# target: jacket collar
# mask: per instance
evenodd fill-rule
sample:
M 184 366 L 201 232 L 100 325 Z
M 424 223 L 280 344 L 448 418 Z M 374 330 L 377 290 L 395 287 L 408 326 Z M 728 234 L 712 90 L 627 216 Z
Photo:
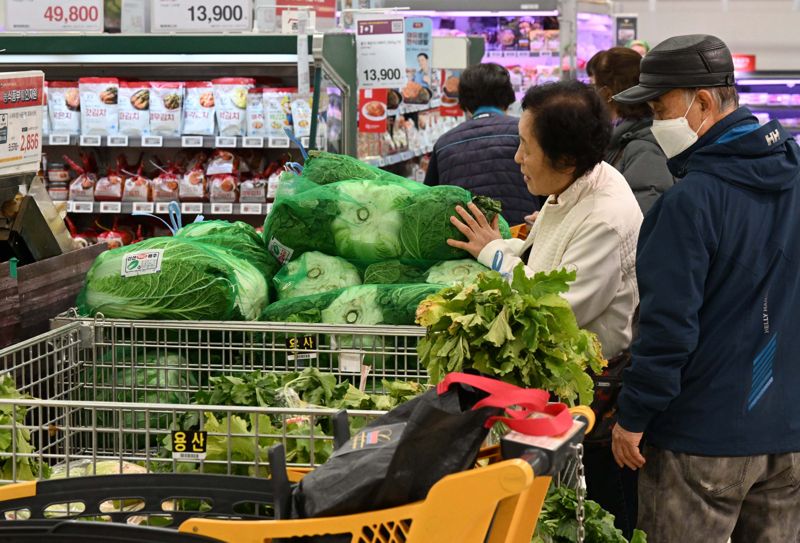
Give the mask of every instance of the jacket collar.
M 754 122 L 754 118 L 750 110 L 745 107 L 741 107 L 718 122 L 692 146 L 680 154 L 668 160 L 667 164 L 669 169 L 674 176 L 680 178 L 684 177 L 687 173 L 687 166 L 693 154 L 698 151 L 706 147 L 714 144 L 727 132 L 738 125 Z
M 570 209 L 576 205 L 579 200 L 596 185 L 601 173 L 603 163 L 601 162 L 583 176 L 574 181 L 567 189 L 558 196 L 551 195 L 547 201 L 547 207 L 555 209 Z

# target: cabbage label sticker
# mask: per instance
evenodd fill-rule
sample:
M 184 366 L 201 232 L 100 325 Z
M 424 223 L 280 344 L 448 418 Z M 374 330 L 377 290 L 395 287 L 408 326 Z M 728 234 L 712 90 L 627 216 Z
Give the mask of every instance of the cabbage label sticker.
M 284 264 L 290 260 L 292 256 L 294 251 L 290 248 L 280 243 L 277 239 L 273 237 L 270 241 L 268 247 L 268 251 L 282 264 Z
M 128 253 L 123 257 L 121 276 L 128 277 L 160 273 L 164 249 L 153 249 L 134 253 Z

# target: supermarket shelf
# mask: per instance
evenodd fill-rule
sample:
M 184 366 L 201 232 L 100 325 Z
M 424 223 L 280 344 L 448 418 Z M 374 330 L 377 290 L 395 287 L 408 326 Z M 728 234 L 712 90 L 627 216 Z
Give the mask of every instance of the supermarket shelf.
M 81 136 L 61 134 L 50 134 L 45 141 L 46 146 L 118 147 L 127 148 L 236 148 L 281 149 L 298 148 L 289 138 L 237 137 L 189 136 L 175 137 L 168 137 L 146 136 L 142 137 L 114 136 Z M 324 137 L 320 135 L 317 139 L 317 148 L 323 148 L 326 144 Z M 308 149 L 309 143 L 309 137 L 301 138 L 302 145 Z
M 403 103 L 395 110 L 389 110 L 387 115 L 396 115 L 409 114 L 430 111 L 439 108 L 441 105 L 441 99 L 430 100 L 429 104 L 409 104 Z
M 511 50 L 507 51 L 486 51 L 486 59 L 515 58 L 544 58 L 559 57 L 559 51 L 540 51 Z
M 160 215 L 167 215 L 169 202 L 95 202 L 67 201 L 67 212 L 77 214 L 122 214 L 145 213 Z M 267 215 L 272 207 L 271 203 L 264 204 L 258 203 L 217 203 L 185 202 L 181 204 L 181 214 L 192 215 L 202 214 L 207 215 Z
M 379 167 L 382 167 L 404 162 L 413 158 L 419 157 L 427 153 L 430 153 L 433 149 L 433 144 L 425 147 L 394 154 L 383 157 L 372 158 L 363 160 L 368 164 Z

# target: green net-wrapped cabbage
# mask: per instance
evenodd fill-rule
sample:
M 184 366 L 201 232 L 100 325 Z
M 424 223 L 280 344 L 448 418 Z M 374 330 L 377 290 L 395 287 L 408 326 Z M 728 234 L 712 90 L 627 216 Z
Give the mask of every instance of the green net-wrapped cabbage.
M 237 293 L 246 286 L 240 285 L 232 263 L 242 261 L 228 254 L 226 260 L 220 257 L 221 252 L 205 244 L 178 238 L 153 238 L 136 244 L 107 251 L 99 255 L 87 274 L 84 286 L 76 302 L 81 315 L 90 316 L 100 313 L 110 318 L 134 319 L 187 320 L 227 320 L 240 317 L 240 309 L 237 305 Z M 158 260 L 151 273 L 123 276 L 123 263 L 133 266 L 134 255 L 141 258 L 142 266 L 154 264 Z
M 427 296 L 440 290 L 443 285 L 419 284 L 410 285 L 361 285 L 315 295 L 282 300 L 268 306 L 262 316 L 262 320 L 274 322 L 296 322 L 361 325 L 376 325 L 380 324 L 401 325 L 410 325 L 414 323 L 415 315 L 419 303 Z
M 228 252 L 218 246 L 209 246 L 208 249 L 214 253 L 222 262 L 226 264 L 235 276 L 237 285 L 235 303 L 238 313 L 237 317 L 247 320 L 257 320 L 262 312 L 269 302 L 269 283 L 261 271 L 249 260 L 237 257 L 234 252 Z
M 315 251 L 306 253 L 297 259 L 286 264 L 275 276 L 273 280 L 279 299 L 283 299 L 301 296 L 306 296 L 362 284 L 358 269 L 352 264 L 342 258 L 329 256 Z
M 452 247 L 447 244 L 448 239 L 464 240 L 463 235 L 450 223 L 450 218 L 454 216 L 459 217 L 455 209 L 459 205 L 465 208 L 471 202 L 475 203 L 491 222 L 499 212 L 499 203 L 485 197 L 472 197 L 470 192 L 460 187 L 444 185 L 432 187 L 409 198 L 401 205 L 402 219 L 400 237 L 403 248 L 402 259 L 427 262 L 446 260 L 462 259 L 467 255 L 463 250 Z M 499 223 L 501 235 L 505 238 L 511 238 L 510 230 L 506 221 L 500 216 Z
M 396 175 L 367 164 L 347 155 L 342 155 L 321 151 L 309 151 L 309 157 L 305 163 L 302 176 L 320 185 L 346 180 L 372 180 L 405 181 L 405 178 Z
M 490 220 L 498 214 L 499 204 L 488 198 L 476 197 L 458 186 L 428 187 L 406 179 L 396 181 L 376 180 L 349 180 L 318 186 L 301 177 L 296 177 L 283 184 L 264 226 L 264 240 L 272 257 L 279 263 L 286 263 L 309 251 L 316 251 L 345 258 L 363 268 L 375 263 L 396 260 L 426 268 L 440 261 L 466 258 L 468 254 L 447 244 L 449 238 L 464 240 L 463 235 L 449 222 L 457 204 L 464 206 L 473 201 L 483 209 Z M 507 224 L 501 217 L 500 228 L 504 237 L 511 237 Z
M 426 282 L 427 271 L 419 267 L 404 263 L 399 260 L 390 260 L 372 264 L 367 267 L 364 273 L 364 284 L 405 284 L 422 283 Z
M 444 261 L 431 267 L 427 273 L 426 282 L 434 284 L 452 285 L 459 284 L 469 284 L 475 282 L 480 274 L 490 270 L 475 260 L 468 259 L 458 260 Z

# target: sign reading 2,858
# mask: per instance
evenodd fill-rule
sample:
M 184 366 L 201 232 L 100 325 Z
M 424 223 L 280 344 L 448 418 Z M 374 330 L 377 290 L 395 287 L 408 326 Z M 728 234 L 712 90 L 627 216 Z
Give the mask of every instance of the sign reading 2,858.
M 357 32 L 356 37 L 359 88 L 395 88 L 404 86 L 406 77 L 405 41 L 404 22 L 403 17 L 391 14 L 359 14 L 357 20 L 356 28 Z
M 250 31 L 252 27 L 252 0 L 153 0 L 151 14 L 151 28 L 153 32 L 193 32 Z

